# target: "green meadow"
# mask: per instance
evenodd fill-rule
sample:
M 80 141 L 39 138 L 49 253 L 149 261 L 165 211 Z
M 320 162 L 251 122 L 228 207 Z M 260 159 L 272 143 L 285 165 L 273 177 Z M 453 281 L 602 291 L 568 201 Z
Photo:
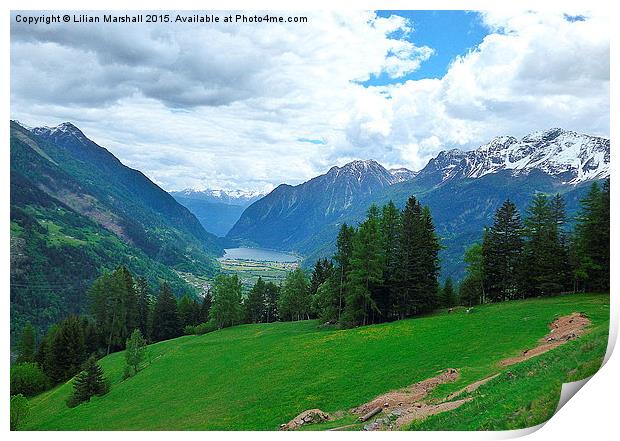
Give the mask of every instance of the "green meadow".
M 447 368 L 459 368 L 462 377 L 456 382 L 439 386 L 431 397 L 441 397 L 474 381 L 499 372 L 499 376 L 476 391 L 474 400 L 451 412 L 432 416 L 409 427 L 416 430 L 449 429 L 466 430 L 516 428 L 537 424 L 552 416 L 563 381 L 573 381 L 593 374 L 600 366 L 606 347 L 609 318 L 609 294 L 578 294 L 478 306 L 468 313 L 462 307 L 451 313 L 444 311 L 425 317 L 345 330 L 323 327 L 316 321 L 306 321 L 236 326 L 200 336 L 187 336 L 149 346 L 149 363 L 135 376 L 123 381 L 124 353 L 115 353 L 99 361 L 113 386 L 108 394 L 71 409 L 64 404 L 71 391 L 71 384 L 67 383 L 31 399 L 31 415 L 24 430 L 274 430 L 304 410 L 317 407 L 327 412 L 345 411 L 378 395 L 433 376 Z M 497 362 L 536 345 L 554 319 L 573 312 L 585 312 L 593 323 L 584 336 L 523 363 L 503 368 Z M 318 430 L 334 424 L 312 426 Z

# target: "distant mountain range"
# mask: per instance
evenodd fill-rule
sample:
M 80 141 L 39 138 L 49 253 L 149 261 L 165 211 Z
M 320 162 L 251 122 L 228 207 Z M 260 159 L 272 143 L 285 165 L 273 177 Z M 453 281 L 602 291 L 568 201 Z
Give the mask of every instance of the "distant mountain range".
M 355 224 L 362 220 L 370 203 L 384 204 L 392 199 L 401 208 L 409 196 L 414 195 L 431 208 L 438 233 L 443 240 L 443 275 L 461 276 L 463 270 L 462 255 L 466 247 L 481 237 L 483 226 L 491 224 L 494 212 L 506 198 L 511 198 L 523 212 L 535 192 L 564 194 L 569 214 L 574 214 L 589 182 L 609 177 L 610 141 L 606 139 L 559 129 L 553 129 L 542 132 L 535 132 L 519 140 L 513 137 L 499 137 L 473 151 L 448 150 L 441 152 L 418 173 L 400 174 L 371 160 L 352 162 L 342 167 L 332 167 L 327 173 L 296 186 L 283 184 L 247 208 L 227 236 L 228 240 L 264 247 L 298 252 L 307 257 L 306 262 L 332 254 L 338 228 L 343 222 Z
M 194 215 L 139 171 L 126 167 L 112 154 L 89 139 L 74 125 L 67 122 L 53 128 L 43 127 L 29 129 L 11 120 L 10 133 L 11 207 L 11 329 L 22 327 L 26 320 L 42 328 L 70 313 L 81 312 L 86 304 L 86 291 L 91 282 L 105 270 L 111 270 L 120 264 L 126 265 L 133 271 L 148 278 L 154 288 L 163 280 L 169 281 L 177 294 L 194 290 L 173 270 L 204 275 L 213 274 L 218 269 L 214 258 L 224 253 L 216 236 L 206 232 Z
M 205 229 L 209 232 L 221 237 L 225 236 L 240 217 L 247 206 L 264 196 L 264 194 L 256 191 L 230 190 L 197 190 L 187 189 L 182 191 L 171 191 L 170 194 L 180 203 L 189 209 L 197 218 Z

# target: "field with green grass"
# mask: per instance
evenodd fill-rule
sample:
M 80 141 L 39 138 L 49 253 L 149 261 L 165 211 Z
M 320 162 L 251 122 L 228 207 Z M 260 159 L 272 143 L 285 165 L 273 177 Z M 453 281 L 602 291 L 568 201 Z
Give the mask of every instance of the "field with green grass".
M 411 429 L 498 429 L 524 427 L 539 423 L 552 415 L 563 381 L 573 381 L 592 374 L 598 369 L 605 351 L 609 318 L 609 295 L 581 294 L 477 306 L 468 314 L 463 308 L 451 313 L 444 311 L 431 316 L 347 330 L 319 327 L 318 321 L 309 321 L 238 326 L 200 336 L 188 336 L 149 346 L 151 363 L 134 377 L 122 381 L 124 353 L 117 353 L 102 359 L 101 364 L 113 385 L 108 394 L 72 409 L 66 408 L 65 401 L 72 389 L 68 383 L 31 399 L 31 415 L 24 429 L 93 430 L 167 430 L 200 429 L 223 430 L 274 430 L 304 410 L 317 407 L 329 413 L 352 408 L 381 394 L 436 375 L 447 368 L 458 368 L 462 374 L 457 382 L 443 384 L 434 390 L 432 396 L 444 396 L 472 382 L 499 372 L 499 376 L 473 393 L 476 399 L 451 412 L 436 415 L 412 425 Z M 582 311 L 593 321 L 585 335 L 547 353 L 517 365 L 502 368 L 498 362 L 535 345 L 548 331 L 548 326 L 556 317 Z M 330 427 L 331 422 L 309 427 L 318 430 Z M 354 418 L 346 417 L 342 421 L 352 422 Z
M 237 274 L 245 288 L 250 289 L 260 277 L 266 282 L 272 282 L 276 284 L 281 283 L 285 279 L 287 274 L 293 270 L 298 266 L 298 262 L 285 262 L 263 261 L 240 259 L 226 259 L 220 261 L 222 272 L 226 274 Z

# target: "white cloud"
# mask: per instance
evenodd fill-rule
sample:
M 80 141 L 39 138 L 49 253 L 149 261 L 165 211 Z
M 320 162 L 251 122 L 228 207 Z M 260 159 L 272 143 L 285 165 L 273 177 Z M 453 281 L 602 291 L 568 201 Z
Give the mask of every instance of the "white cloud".
M 283 182 L 299 183 L 353 158 L 374 158 L 389 166 L 421 167 L 440 150 L 454 146 L 473 147 L 501 134 L 523 135 L 537 129 L 559 126 L 605 136 L 609 131 L 609 31 L 607 18 L 592 16 L 583 21 L 568 22 L 562 14 L 483 15 L 484 22 L 492 31 L 475 50 L 454 61 L 443 79 L 411 81 L 390 86 L 366 88 L 358 83 L 380 74 L 396 79 L 416 70 L 434 51 L 394 36 L 416 37 L 411 23 L 398 16 L 382 19 L 367 11 L 312 13 L 308 24 L 222 26 L 64 26 L 12 27 L 12 116 L 33 125 L 71 120 L 127 164 L 141 170 L 166 189 L 190 187 L 265 189 Z M 322 139 L 324 143 L 311 144 L 303 139 Z

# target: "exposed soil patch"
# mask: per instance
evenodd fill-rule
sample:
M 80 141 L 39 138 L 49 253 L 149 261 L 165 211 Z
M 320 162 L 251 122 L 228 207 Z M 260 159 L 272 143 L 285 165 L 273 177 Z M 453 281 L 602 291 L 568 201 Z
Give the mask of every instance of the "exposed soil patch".
M 440 384 L 456 381 L 459 377 L 459 370 L 450 368 L 436 376 L 414 384 L 408 387 L 381 395 L 366 403 L 352 409 L 351 413 L 359 415 L 359 422 L 371 421 L 364 425 L 364 430 L 391 430 L 435 414 L 453 410 L 474 399 L 473 396 L 451 401 L 455 398 L 465 393 L 472 393 L 480 387 L 498 376 L 499 373 L 474 382 L 438 401 L 430 402 L 423 401 L 431 391 Z M 583 313 L 574 313 L 557 319 L 550 325 L 550 331 L 546 336 L 539 340 L 539 345 L 534 348 L 526 350 L 519 356 L 506 359 L 500 362 L 500 366 L 509 366 L 526 360 L 550 350 L 580 336 L 585 332 L 584 328 L 591 324 L 590 320 Z M 288 423 L 281 426 L 281 430 L 293 430 L 305 424 L 325 421 L 329 419 L 329 415 L 316 408 L 302 413 Z M 342 430 L 357 426 L 361 423 L 357 423 L 331 429 L 329 430 Z
M 500 363 L 501 366 L 507 366 L 519 363 L 546 352 L 571 340 L 580 336 L 584 333 L 584 328 L 591 324 L 590 320 L 582 313 L 572 313 L 570 315 L 558 318 L 550 326 L 550 331 L 546 336 L 539 340 L 539 345 L 533 348 L 525 350 L 521 355 L 503 360 Z
M 386 393 L 356 408 L 352 409 L 351 413 L 358 414 L 362 417 L 378 408 L 388 411 L 397 408 L 406 408 L 411 406 L 418 402 L 425 397 L 437 386 L 444 383 L 456 381 L 459 377 L 459 372 L 455 369 L 448 369 L 439 375 L 422 381 L 400 390 Z
M 323 422 L 329 420 L 329 414 L 324 412 L 319 409 L 311 409 L 303 412 L 297 416 L 287 423 L 280 426 L 280 430 L 294 430 L 306 424 L 311 424 Z

